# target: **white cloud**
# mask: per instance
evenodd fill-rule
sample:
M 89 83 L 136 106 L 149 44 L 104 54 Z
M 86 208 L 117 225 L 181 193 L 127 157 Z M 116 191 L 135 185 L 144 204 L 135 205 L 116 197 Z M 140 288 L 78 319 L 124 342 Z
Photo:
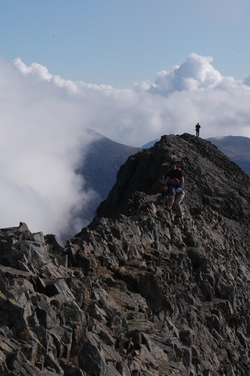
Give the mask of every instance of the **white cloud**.
M 213 67 L 210 63 L 213 61 L 212 57 L 204 57 L 193 53 L 187 58 L 186 62 L 179 66 L 175 66 L 168 72 L 166 71 L 158 72 L 156 76 L 155 84 L 150 87 L 148 91 L 153 94 L 159 94 L 165 96 L 167 96 L 175 91 L 181 91 L 185 90 L 192 91 L 197 91 L 207 89 L 213 89 L 219 86 L 223 79 L 220 73 L 216 70 Z
M 72 99 L 72 88 L 75 84 L 60 81 L 60 85 L 45 69 L 37 64 L 27 67 L 18 59 L 11 66 L 0 60 L 0 125 L 1 129 L 0 148 L 0 206 L 1 210 L 0 227 L 17 225 L 21 221 L 26 222 L 32 231 L 52 232 L 60 236 L 70 228 L 77 231 L 86 224 L 79 225 L 78 216 L 91 199 L 95 196 L 94 192 L 84 190 L 84 181 L 74 172 L 78 165 L 82 151 L 93 139 L 85 130 L 82 123 L 82 112 L 77 104 Z
M 169 71 L 163 71 L 156 74 L 155 84 L 143 83 L 137 86 L 137 93 L 141 90 L 150 94 L 157 98 L 156 101 L 160 105 L 160 97 L 165 99 L 160 110 L 161 114 L 160 119 L 166 119 L 165 128 L 168 134 L 171 128 L 174 134 L 188 132 L 194 134 L 194 127 L 197 122 L 201 122 L 202 128 L 201 133 L 203 137 L 221 136 L 230 134 L 250 137 L 250 129 L 249 125 L 250 115 L 250 109 L 248 105 L 250 98 L 250 83 L 249 76 L 245 77 L 244 80 L 236 80 L 232 77 L 226 77 L 221 75 L 212 65 L 213 57 L 205 57 L 192 53 L 181 66 L 175 66 Z
M 45 66 L 35 63 L 28 67 L 18 58 L 10 64 L 0 60 L 0 125 L 1 129 L 0 148 L 0 206 L 1 212 L 0 227 L 11 226 L 20 221 L 25 221 L 33 231 L 41 231 L 61 234 L 73 221 L 77 232 L 84 224 L 78 222 L 77 211 L 84 211 L 84 207 L 93 196 L 93 192 L 84 192 L 84 182 L 74 172 L 82 157 L 83 151 L 93 139 L 84 130 L 91 127 L 103 135 L 123 144 L 140 146 L 165 134 L 195 133 L 194 128 L 198 121 L 201 125 L 201 136 L 205 138 L 232 134 L 250 137 L 250 81 L 249 76 L 241 80 L 223 76 L 212 66 L 212 58 L 191 54 L 181 66 L 175 66 L 168 71 L 158 72 L 154 83 L 144 82 L 131 89 L 119 90 L 107 85 L 98 85 L 81 81 L 75 82 L 50 74 Z

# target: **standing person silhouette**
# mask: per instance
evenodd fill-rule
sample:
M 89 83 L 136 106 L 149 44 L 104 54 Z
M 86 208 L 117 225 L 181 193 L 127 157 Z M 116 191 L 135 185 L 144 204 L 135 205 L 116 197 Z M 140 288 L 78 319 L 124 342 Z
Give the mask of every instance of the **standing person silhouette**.
M 201 127 L 199 123 L 197 123 L 195 127 L 196 133 L 196 137 L 199 137 L 199 132 Z

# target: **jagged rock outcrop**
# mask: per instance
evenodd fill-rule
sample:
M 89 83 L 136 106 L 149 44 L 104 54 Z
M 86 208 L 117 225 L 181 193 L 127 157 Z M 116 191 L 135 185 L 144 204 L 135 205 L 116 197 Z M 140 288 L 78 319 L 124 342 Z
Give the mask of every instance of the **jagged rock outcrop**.
M 131 376 L 195 375 L 216 376 L 248 375 L 250 367 L 250 264 L 249 260 L 250 178 L 208 141 L 185 134 L 181 136 L 164 136 L 153 148 L 145 150 L 129 158 L 119 171 L 117 181 L 105 202 L 100 205 L 94 221 L 62 247 L 54 235 L 32 234 L 23 222 L 18 227 L 0 229 L 0 375 Z M 179 160 L 185 172 L 185 186 L 186 196 L 183 202 L 185 216 L 182 222 L 176 221 L 174 212 L 169 213 L 162 208 L 158 182 L 166 170 L 168 162 L 173 157 Z

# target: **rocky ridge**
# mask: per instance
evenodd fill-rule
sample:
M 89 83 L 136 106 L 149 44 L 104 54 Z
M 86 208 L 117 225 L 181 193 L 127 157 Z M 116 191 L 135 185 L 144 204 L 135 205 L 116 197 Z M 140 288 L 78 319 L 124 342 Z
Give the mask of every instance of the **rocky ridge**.
M 184 133 L 180 136 L 163 136 L 155 146 L 131 156 L 119 171 L 116 182 L 106 201 L 101 204 L 92 223 L 68 241 L 64 248 L 53 235 L 32 234 L 26 224 L 0 230 L 0 375 L 131 376 L 195 375 L 216 376 L 248 375 L 250 367 L 250 291 L 249 232 L 250 210 L 250 178 L 211 143 Z M 186 196 L 183 202 L 185 217 L 180 223 L 175 217 L 174 211 L 169 213 L 162 208 L 158 182 L 173 157 L 179 160 L 185 174 L 185 188 Z

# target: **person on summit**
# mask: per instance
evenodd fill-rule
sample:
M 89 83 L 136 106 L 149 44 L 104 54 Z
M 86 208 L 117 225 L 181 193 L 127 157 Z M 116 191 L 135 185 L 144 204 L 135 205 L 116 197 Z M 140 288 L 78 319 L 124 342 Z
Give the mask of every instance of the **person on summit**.
M 170 212 L 174 205 L 174 208 L 176 212 L 176 217 L 182 218 L 183 214 L 182 209 L 180 205 L 185 195 L 185 193 L 183 189 L 184 185 L 184 174 L 183 172 L 178 165 L 176 161 L 172 161 L 170 169 L 167 171 L 164 177 L 165 181 L 165 185 L 166 187 L 163 191 L 163 208 L 165 208 L 168 192 L 171 197 L 171 201 L 169 207 L 166 209 Z
M 196 133 L 196 137 L 199 137 L 199 134 L 201 126 L 198 122 L 195 127 Z

